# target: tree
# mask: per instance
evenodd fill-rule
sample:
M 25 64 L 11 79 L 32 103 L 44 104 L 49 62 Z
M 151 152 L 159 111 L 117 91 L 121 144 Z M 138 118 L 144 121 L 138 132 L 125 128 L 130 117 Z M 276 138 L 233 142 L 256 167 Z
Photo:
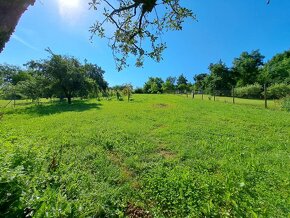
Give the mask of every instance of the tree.
M 0 80 L 1 80 L 0 84 L 0 88 L 1 88 L 3 92 L 4 98 L 9 99 L 14 99 L 22 97 L 18 94 L 17 90 L 17 86 L 19 83 L 30 79 L 30 75 L 19 67 L 17 66 L 16 66 L 5 64 L 1 65 L 0 66 Z
M 149 77 L 148 81 L 145 83 L 143 89 L 144 89 L 144 93 L 150 93 L 154 94 L 158 93 L 162 93 L 162 85 L 164 82 L 161 78 L 157 77 L 153 78 L 155 77 Z
M 184 93 L 186 90 L 187 92 L 187 82 L 188 82 L 186 78 L 182 73 L 178 78 L 177 81 L 177 90 L 178 88 L 179 92 Z
M 128 103 L 130 100 L 130 98 L 132 94 L 133 90 L 133 86 L 130 84 L 124 84 L 123 87 L 124 85 L 123 91 L 122 89 L 123 94 L 127 96 Z
M 0 54 L 5 47 L 5 43 L 8 42 L 20 18 L 30 5 L 33 5 L 35 2 L 35 0 L 5 0 L 0 2 Z
M 42 85 L 43 79 L 40 75 L 33 77 L 34 76 L 30 76 L 30 78 L 24 81 L 22 81 L 18 83 L 16 88 L 18 92 L 21 96 L 23 98 L 28 98 L 34 100 L 39 100 L 39 98 L 43 97 L 44 90 L 43 92 L 43 90 L 44 86 Z
M 186 18 L 196 19 L 191 10 L 180 5 L 180 0 L 121 0 L 117 1 L 107 0 L 91 0 L 89 4 L 92 9 L 100 11 L 103 18 L 95 22 L 90 29 L 92 36 L 97 35 L 109 39 L 109 45 L 113 51 L 113 55 L 116 61 L 117 69 L 120 70 L 127 65 L 126 61 L 129 55 L 137 55 L 136 66 L 143 66 L 144 57 L 149 57 L 159 62 L 162 58 L 161 55 L 167 45 L 159 39 L 163 31 L 172 30 L 182 30 L 182 24 Z M 13 0 L 9 1 L 1 1 L 0 6 L 0 50 L 1 52 L 5 44 L 9 39 L 17 24 L 19 19 L 29 5 L 33 5 L 36 0 Z M 108 35 L 104 26 L 107 23 L 111 25 L 110 30 L 115 29 L 112 35 Z
M 258 80 L 261 68 L 263 66 L 263 62 L 264 56 L 258 51 L 260 50 L 255 50 L 250 53 L 246 52 L 242 53 L 239 58 L 235 58 L 233 62 L 233 71 L 236 75 L 237 79 L 237 85 L 240 86 L 245 86 L 249 84 L 253 84 Z
M 170 77 L 172 76 L 168 77 L 162 85 L 162 88 L 163 92 L 168 93 L 173 93 L 175 91 L 175 87 L 176 77 Z
M 82 90 L 82 95 L 84 96 L 88 96 L 89 93 L 93 93 L 93 97 L 97 97 L 99 92 L 108 89 L 108 84 L 104 79 L 104 74 L 105 72 L 102 68 L 95 64 L 87 63 L 87 61 L 85 61 L 85 63 L 83 67 L 85 79 Z
M 118 3 L 111 1 L 93 0 L 89 3 L 93 9 L 102 11 L 103 19 L 97 22 L 90 28 L 93 35 L 97 34 L 101 37 L 105 37 L 109 39 L 109 45 L 113 51 L 113 54 L 117 64 L 117 69 L 120 70 L 127 65 L 126 60 L 130 54 L 137 55 L 136 66 L 142 66 L 145 56 L 149 57 L 158 62 L 161 60 L 161 55 L 166 46 L 166 44 L 159 40 L 160 36 L 164 30 L 182 30 L 182 24 L 186 18 L 195 18 L 192 11 L 180 5 L 180 0 L 119 0 Z M 108 35 L 104 27 L 104 23 L 110 23 L 115 32 L 111 35 Z M 152 49 L 147 50 L 148 46 Z
M 193 79 L 194 79 L 195 83 L 194 86 L 195 84 L 195 90 L 200 91 L 202 91 L 205 87 L 205 83 L 204 85 L 205 78 L 209 75 L 205 73 L 203 73 L 195 75 Z
M 230 70 L 228 68 L 225 63 L 224 63 L 220 60 L 218 63 L 214 64 L 210 64 L 209 67 L 210 73 L 208 83 L 209 81 L 208 86 L 212 93 L 213 91 L 218 92 L 215 94 L 229 95 L 229 93 L 231 93 L 232 86 L 234 82 L 233 81 L 233 77 Z
M 5 83 L 11 83 L 12 85 L 16 85 L 18 82 L 23 81 L 29 79 L 28 77 L 29 77 L 20 67 L 6 64 L 2 64 L 1 66 L 0 64 L 0 73 L 2 84 Z
M 283 53 L 277 54 L 270 60 L 265 64 L 259 79 L 261 83 L 275 84 L 276 83 L 286 83 L 290 84 L 290 50 L 284 52 Z
M 44 69 L 45 73 L 52 77 L 54 81 L 54 89 L 58 91 L 60 95 L 64 95 L 67 99 L 69 104 L 71 104 L 71 99 L 77 95 L 79 91 L 81 91 L 84 86 L 85 80 L 85 75 L 82 67 L 80 63 L 76 58 L 52 54 L 51 60 L 46 60 L 44 64 L 45 68 Z

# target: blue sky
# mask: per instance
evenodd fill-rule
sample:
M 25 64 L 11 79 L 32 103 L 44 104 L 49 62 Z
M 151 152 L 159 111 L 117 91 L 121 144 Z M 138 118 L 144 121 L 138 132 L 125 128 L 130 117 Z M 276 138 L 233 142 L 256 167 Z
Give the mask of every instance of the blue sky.
M 105 39 L 94 38 L 93 43 L 89 41 L 90 35 L 89 28 L 98 17 L 95 11 L 88 11 L 88 0 L 37 0 L 36 4 L 23 15 L 12 37 L 0 55 L 0 63 L 5 63 L 21 65 L 30 60 L 41 59 L 48 57 L 48 53 L 43 50 L 49 46 L 56 53 L 75 56 L 81 60 L 85 59 L 100 66 L 106 71 L 105 78 L 111 85 L 129 83 L 141 87 L 149 76 L 157 76 L 164 79 L 168 76 L 177 76 L 183 73 L 192 83 L 194 74 L 208 72 L 209 64 L 222 60 L 230 67 L 234 58 L 239 56 L 241 52 L 259 49 L 264 56 L 266 61 L 278 52 L 282 52 L 290 48 L 290 0 L 272 0 L 268 6 L 264 0 L 183 0 L 183 5 L 193 10 L 199 22 L 187 20 L 184 24 L 184 30 L 176 32 L 166 32 L 162 38 L 166 42 L 168 47 L 163 55 L 163 60 L 160 64 L 146 58 L 144 68 L 136 68 L 131 60 L 131 66 L 120 72 L 116 70 L 111 51 Z

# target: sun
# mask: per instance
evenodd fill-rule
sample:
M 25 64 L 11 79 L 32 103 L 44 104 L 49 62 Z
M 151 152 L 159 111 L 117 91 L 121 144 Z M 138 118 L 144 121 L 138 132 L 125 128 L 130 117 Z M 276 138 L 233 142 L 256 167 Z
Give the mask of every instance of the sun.
M 73 10 L 77 9 L 80 5 L 80 0 L 58 0 L 59 2 L 60 9 L 61 8 L 65 10 L 68 10 L 73 9 Z
M 83 6 L 83 5 L 80 0 L 57 0 L 59 12 L 61 18 L 71 23 L 75 23 L 79 19 L 82 12 Z

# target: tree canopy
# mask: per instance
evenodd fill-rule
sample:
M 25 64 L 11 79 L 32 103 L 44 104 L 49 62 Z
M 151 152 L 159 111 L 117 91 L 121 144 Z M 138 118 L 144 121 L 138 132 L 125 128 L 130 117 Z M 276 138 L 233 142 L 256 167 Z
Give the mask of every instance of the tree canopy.
M 237 82 L 240 86 L 243 86 L 249 84 L 254 84 L 256 80 L 257 81 L 259 73 L 260 68 L 263 66 L 263 61 L 264 57 L 260 52 L 259 50 L 255 50 L 250 53 L 246 52 L 242 52 L 240 56 L 240 57 L 234 59 L 233 64 L 233 71 L 237 73 L 238 78 L 239 78 Z
M 149 57 L 159 62 L 162 58 L 162 53 L 166 47 L 166 43 L 161 40 L 160 37 L 164 31 L 171 30 L 182 30 L 182 24 L 186 18 L 191 18 L 195 19 L 195 17 L 190 9 L 181 6 L 180 0 L 120 0 L 116 1 L 108 0 L 90 0 L 89 7 L 103 14 L 103 19 L 99 19 L 91 26 L 90 30 L 92 36 L 97 35 L 101 37 L 106 37 L 109 41 L 109 45 L 112 50 L 116 65 L 118 70 L 122 70 L 127 64 L 127 59 L 129 55 L 133 55 L 137 57 L 136 62 L 136 66 L 143 66 L 144 57 Z M 13 0 L 9 1 L 0 1 L 0 52 L 2 51 L 6 43 L 9 39 L 15 28 L 21 16 L 29 6 L 34 4 L 36 0 Z M 107 25 L 111 25 L 114 29 L 113 34 L 108 34 Z M 109 28 L 111 33 L 111 28 Z
M 106 0 L 93 0 L 89 3 L 94 10 L 102 10 L 103 20 L 98 20 L 90 29 L 93 35 L 97 34 L 101 37 L 105 37 L 109 39 L 109 45 L 113 52 L 114 58 L 116 62 L 118 70 L 122 70 L 127 64 L 126 60 L 130 54 L 137 55 L 136 66 L 142 66 L 145 56 L 149 57 L 158 62 L 162 59 L 161 55 L 166 47 L 166 43 L 161 41 L 160 37 L 164 31 L 171 30 L 182 30 L 182 24 L 186 18 L 190 18 L 195 19 L 195 17 L 190 9 L 180 6 L 180 0 L 119 0 L 118 2 Z M 105 25 L 107 23 L 111 24 L 114 28 L 114 33 L 110 35 L 107 33 Z
M 31 61 L 25 64 L 26 68 L 25 70 L 15 66 L 5 65 L 0 65 L 1 90 L 4 90 L 4 98 L 29 98 L 35 100 L 43 97 L 46 98 L 56 97 L 63 98 L 67 98 L 69 105 L 73 97 L 87 97 L 91 96 L 96 97 L 100 91 L 104 91 L 108 88 L 108 84 L 104 79 L 103 75 L 105 72 L 97 65 L 85 62 L 83 65 L 76 57 L 58 55 L 51 53 L 51 57 L 47 59 L 39 61 Z

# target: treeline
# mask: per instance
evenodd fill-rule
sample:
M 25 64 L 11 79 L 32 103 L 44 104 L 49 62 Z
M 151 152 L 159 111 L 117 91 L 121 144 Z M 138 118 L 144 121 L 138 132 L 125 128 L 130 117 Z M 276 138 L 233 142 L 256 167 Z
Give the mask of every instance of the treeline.
M 0 97 L 4 99 L 27 99 L 38 100 L 41 98 L 51 98 L 56 97 L 62 99 L 66 98 L 69 104 L 71 103 L 73 97 L 79 97 L 83 98 L 94 97 L 98 97 L 108 89 L 108 83 L 105 81 L 103 76 L 105 72 L 99 66 L 86 62 L 82 63 L 74 57 L 58 55 L 55 54 L 50 51 L 50 56 L 48 59 L 37 61 L 31 61 L 25 64 L 23 68 L 18 67 L 5 64 L 0 65 Z
M 232 67 L 228 67 L 221 59 L 219 62 L 210 64 L 208 68 L 209 72 L 195 75 L 193 84 L 188 82 L 188 81 L 182 73 L 178 78 L 174 77 L 169 77 L 164 81 L 158 77 L 150 77 L 148 81 L 144 84 L 143 88 L 137 88 L 134 92 L 141 93 L 186 93 L 190 92 L 210 94 L 210 95 L 231 96 L 234 90 L 236 97 L 255 98 L 262 98 L 264 91 L 264 86 L 268 87 L 267 88 L 268 97 L 275 98 L 280 98 L 290 94 L 290 50 L 284 52 L 276 55 L 272 59 L 265 63 L 264 62 L 264 56 L 257 50 L 255 50 L 250 53 L 246 52 L 241 53 L 241 55 L 233 60 Z

